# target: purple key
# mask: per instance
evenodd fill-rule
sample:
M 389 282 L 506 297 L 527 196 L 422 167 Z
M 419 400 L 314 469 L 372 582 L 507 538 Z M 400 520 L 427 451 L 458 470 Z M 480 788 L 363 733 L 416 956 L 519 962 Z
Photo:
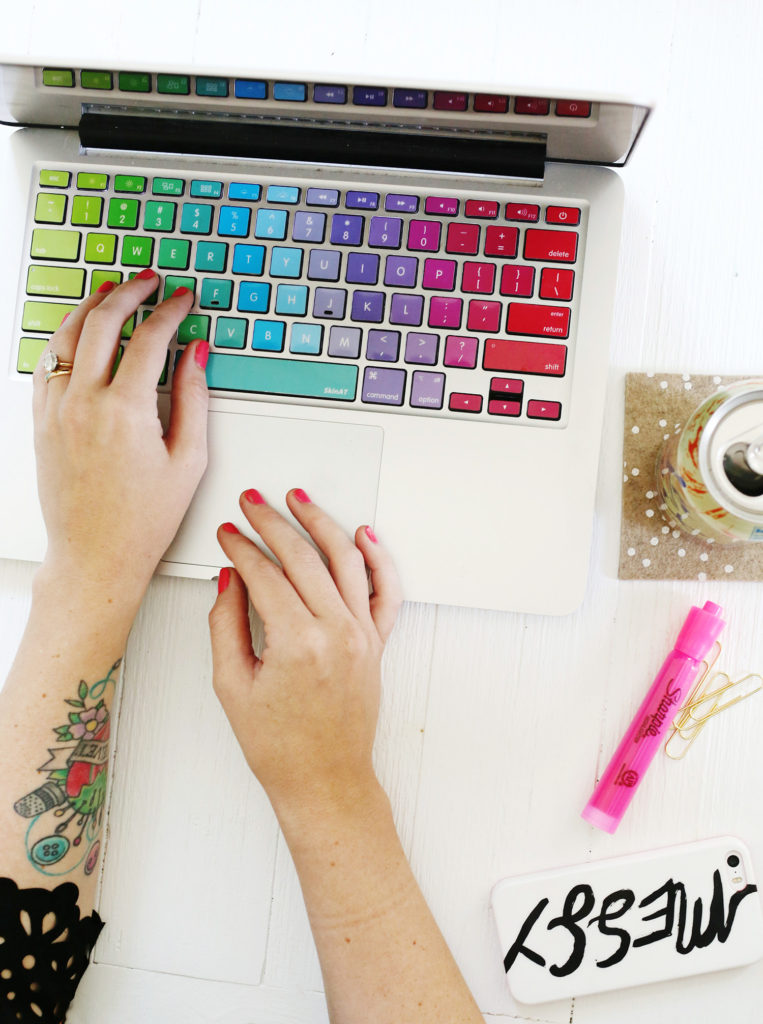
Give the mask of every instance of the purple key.
M 335 207 L 339 205 L 339 194 L 338 190 L 332 189 L 324 189 L 315 187 L 307 188 L 306 199 L 308 205 Z
M 295 214 L 293 228 L 292 239 L 296 241 L 304 241 L 318 244 L 323 242 L 325 233 L 326 214 L 301 211 Z
M 374 247 L 399 248 L 401 235 L 402 219 L 376 216 L 371 218 L 369 230 L 368 245 Z
M 379 194 L 374 192 L 348 191 L 346 195 L 345 205 L 349 208 L 354 208 L 377 209 L 379 202 Z
M 362 402 L 374 404 L 386 404 L 399 406 L 403 404 L 406 371 L 402 369 L 390 369 L 367 366 L 364 371 L 363 383 L 361 395 Z
M 424 250 L 437 253 L 440 243 L 441 226 L 439 222 L 416 220 L 410 221 L 407 247 L 411 250 Z
M 329 357 L 351 358 L 355 359 L 359 358 L 362 333 L 361 329 L 341 326 L 332 326 L 329 335 L 328 353 Z
M 400 212 L 413 213 L 417 212 L 419 204 L 419 198 L 414 195 L 388 194 L 385 200 L 385 210 L 392 212 Z
M 460 327 L 462 312 L 462 300 L 450 297 L 433 296 L 430 301 L 428 325 L 434 327 L 450 327 L 458 329 Z
M 312 280 L 319 280 L 338 281 L 340 274 L 341 252 L 334 250 L 325 250 L 315 249 L 310 252 L 307 277 Z
M 459 200 L 456 198 L 452 198 L 429 196 L 425 202 L 425 213 L 434 215 L 457 216 L 459 208 Z
M 353 321 L 382 323 L 384 313 L 385 294 L 381 292 L 365 291 L 356 291 L 353 295 L 351 317 Z
M 353 86 L 353 102 L 355 105 L 368 106 L 384 106 L 387 102 L 387 89 L 379 87 Z
M 393 106 L 401 108 L 416 108 L 421 109 L 426 108 L 428 101 L 428 94 L 425 90 L 403 89 L 395 89 L 393 93 Z
M 439 335 L 414 332 L 409 332 L 406 337 L 405 358 L 406 363 L 421 363 L 431 365 L 436 365 L 439 345 Z
M 358 245 L 362 243 L 364 224 L 364 217 L 356 215 L 333 214 L 332 221 L 331 236 L 330 240 L 332 244 L 341 245 Z
M 410 294 L 393 294 L 391 302 L 389 319 L 391 323 L 412 326 L 418 326 L 422 324 L 424 299 L 422 295 Z
M 386 260 L 384 284 L 390 286 L 415 287 L 418 267 L 418 259 L 414 257 L 396 256 L 389 255 Z
M 313 312 L 314 317 L 340 319 L 344 318 L 347 292 L 342 289 L 319 288 L 315 289 Z
M 368 333 L 368 338 L 366 352 L 366 358 L 370 360 L 392 362 L 396 362 L 399 356 L 400 336 L 399 332 L 391 332 L 371 329 Z
M 411 407 L 441 409 L 443 404 L 443 394 L 445 382 L 445 374 L 427 371 L 413 371 L 410 402 Z
M 352 252 L 348 254 L 345 280 L 349 283 L 359 283 L 375 285 L 378 280 L 380 258 L 379 254 L 361 253 Z
M 344 104 L 346 101 L 346 87 L 342 85 L 325 85 L 315 84 L 313 92 L 313 101 L 317 103 L 325 103 Z

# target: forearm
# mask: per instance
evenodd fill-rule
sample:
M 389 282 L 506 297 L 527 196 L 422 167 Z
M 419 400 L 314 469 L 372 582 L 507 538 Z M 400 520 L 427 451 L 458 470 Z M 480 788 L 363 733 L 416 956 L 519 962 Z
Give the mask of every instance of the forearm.
M 331 1024 L 397 1024 L 438 1022 L 475 1024 L 483 1020 L 414 878 L 397 835 L 387 797 L 376 783 L 352 807 L 334 812 L 315 811 L 306 815 L 281 813 L 279 817 L 297 869 L 321 965 Z

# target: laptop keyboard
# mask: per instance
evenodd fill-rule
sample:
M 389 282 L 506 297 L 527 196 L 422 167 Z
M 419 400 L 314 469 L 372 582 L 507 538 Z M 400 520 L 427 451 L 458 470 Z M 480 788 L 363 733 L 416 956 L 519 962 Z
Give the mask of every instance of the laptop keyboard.
M 516 196 L 441 193 L 433 188 L 390 192 L 371 183 L 349 188 L 294 179 L 245 179 L 228 176 L 191 177 L 125 170 L 38 165 L 35 169 L 15 371 L 31 374 L 48 338 L 78 301 L 107 281 L 119 282 L 151 266 L 161 277 L 158 289 L 122 329 L 122 347 L 159 301 L 181 285 L 194 291 L 194 305 L 170 346 L 159 389 L 168 389 L 175 363 L 186 344 L 202 337 L 211 343 L 207 374 L 210 389 L 244 398 L 405 414 L 562 427 L 567 422 L 586 217 L 585 205 Z

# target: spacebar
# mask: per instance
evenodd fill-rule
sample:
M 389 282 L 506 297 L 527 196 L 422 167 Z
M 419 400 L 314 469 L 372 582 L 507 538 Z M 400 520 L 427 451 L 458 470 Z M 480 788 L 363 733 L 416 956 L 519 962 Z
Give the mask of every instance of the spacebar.
M 328 399 L 343 401 L 353 401 L 356 394 L 358 367 L 345 364 L 333 364 L 267 357 L 211 353 L 208 360 L 206 375 L 209 388 L 239 392 Z

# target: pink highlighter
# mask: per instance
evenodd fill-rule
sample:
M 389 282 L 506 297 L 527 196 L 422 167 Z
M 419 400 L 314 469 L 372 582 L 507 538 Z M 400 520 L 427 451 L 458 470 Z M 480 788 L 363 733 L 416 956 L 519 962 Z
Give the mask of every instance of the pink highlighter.
M 701 608 L 693 606 L 680 632 L 674 648 L 668 656 L 582 813 L 582 817 L 591 824 L 610 833 L 614 833 L 673 720 L 690 692 L 702 664 L 725 625 L 721 607 L 709 601 Z

